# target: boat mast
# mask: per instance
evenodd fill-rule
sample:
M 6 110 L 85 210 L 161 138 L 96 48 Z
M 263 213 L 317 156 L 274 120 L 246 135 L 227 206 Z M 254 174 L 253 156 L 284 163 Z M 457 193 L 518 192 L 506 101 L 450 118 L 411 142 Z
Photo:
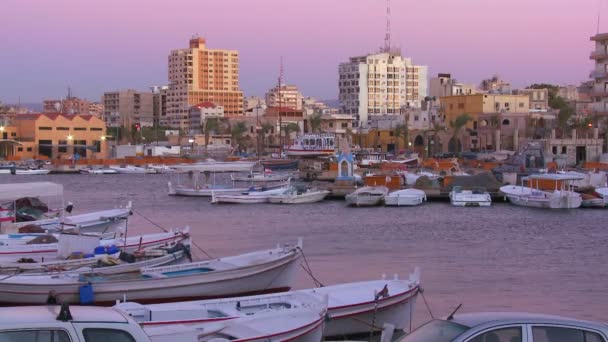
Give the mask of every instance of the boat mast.
M 281 90 L 283 75 L 283 59 L 281 55 L 280 62 L 280 71 L 278 81 L 278 100 L 279 106 L 278 110 L 279 120 L 279 143 L 280 147 L 279 154 L 279 158 L 283 157 L 282 156 L 283 150 L 283 129 L 282 124 L 281 107 L 282 105 Z

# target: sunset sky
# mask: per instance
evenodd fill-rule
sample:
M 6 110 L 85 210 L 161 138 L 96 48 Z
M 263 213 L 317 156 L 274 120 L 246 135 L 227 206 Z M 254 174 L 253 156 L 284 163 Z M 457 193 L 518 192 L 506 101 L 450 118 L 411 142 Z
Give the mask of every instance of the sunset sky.
M 385 0 L 168 0 L 1 0 L 0 41 L 0 101 L 7 102 L 39 102 L 43 99 L 63 97 L 69 84 L 76 96 L 98 101 L 104 91 L 132 88 L 146 91 L 150 85 L 167 84 L 167 55 L 171 49 L 187 47 L 189 38 L 196 33 L 205 37 L 210 48 L 238 49 L 240 53 L 240 84 L 246 95 L 262 95 L 275 84 L 278 76 L 280 56 L 283 56 L 286 82 L 299 86 L 304 95 L 325 99 L 337 98 L 337 65 L 352 56 L 376 51 L 383 43 L 385 27 Z M 576 84 L 587 79 L 592 66 L 588 55 L 594 47 L 588 38 L 596 32 L 598 6 L 603 16 L 599 30 L 608 31 L 608 1 L 601 0 L 392 0 L 392 41 L 417 63 L 429 66 L 429 73 L 449 72 L 460 81 L 478 84 L 482 78 L 498 74 L 516 86 L 523 86 L 533 82 Z

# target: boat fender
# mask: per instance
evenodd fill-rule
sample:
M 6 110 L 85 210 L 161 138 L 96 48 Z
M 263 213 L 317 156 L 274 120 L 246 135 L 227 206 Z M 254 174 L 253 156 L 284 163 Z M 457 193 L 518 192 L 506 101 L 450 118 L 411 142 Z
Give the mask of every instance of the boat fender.
M 86 285 L 84 285 L 80 286 L 79 290 L 80 300 L 80 305 L 85 305 L 92 304 L 94 301 L 94 292 L 93 287 L 90 282 Z
M 46 302 L 47 305 L 54 305 L 58 304 L 58 301 L 56 293 L 54 290 L 50 290 Z

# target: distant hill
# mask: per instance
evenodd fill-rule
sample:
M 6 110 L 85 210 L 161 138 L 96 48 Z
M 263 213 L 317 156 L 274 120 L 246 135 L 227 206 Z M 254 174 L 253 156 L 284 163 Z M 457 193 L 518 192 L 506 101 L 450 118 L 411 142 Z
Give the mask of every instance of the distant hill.
M 319 101 L 324 103 L 329 107 L 339 109 L 340 107 L 340 103 L 338 99 L 329 99 L 325 100 L 321 100 Z

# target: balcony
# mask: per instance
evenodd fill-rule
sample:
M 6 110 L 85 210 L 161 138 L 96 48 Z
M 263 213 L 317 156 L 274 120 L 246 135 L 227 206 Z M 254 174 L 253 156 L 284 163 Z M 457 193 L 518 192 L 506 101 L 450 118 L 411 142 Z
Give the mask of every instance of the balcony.
M 597 60 L 608 58 L 608 52 L 606 51 L 593 51 L 590 55 L 590 59 Z
M 595 89 L 589 94 L 593 97 L 608 97 L 608 89 Z
M 608 71 L 594 70 L 590 72 L 589 77 L 590 78 L 594 79 L 607 78 L 608 76 Z

